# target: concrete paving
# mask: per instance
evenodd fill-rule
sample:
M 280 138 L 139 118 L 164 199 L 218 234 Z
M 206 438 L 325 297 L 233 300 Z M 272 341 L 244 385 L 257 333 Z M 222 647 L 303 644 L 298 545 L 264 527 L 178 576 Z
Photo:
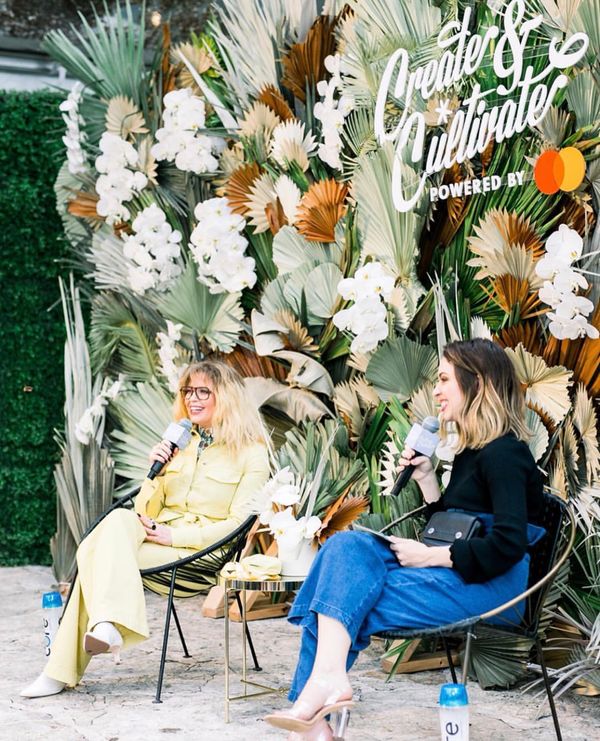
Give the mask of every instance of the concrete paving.
M 204 619 L 200 616 L 201 598 L 178 601 L 178 610 L 193 658 L 184 660 L 176 633 L 172 633 L 162 705 L 152 704 L 159 659 L 160 637 L 166 599 L 150 594 L 147 599 L 152 638 L 124 655 L 122 665 L 114 666 L 109 656 L 96 657 L 79 687 L 53 697 L 30 700 L 19 697 L 19 690 L 37 676 L 44 663 L 42 645 L 41 594 L 52 588 L 52 574 L 47 567 L 2 568 L 0 586 L 2 652 L 0 684 L 0 739 L 15 741 L 51 740 L 70 741 L 253 741 L 285 738 L 285 734 L 265 724 L 260 718 L 271 709 L 287 707 L 287 700 L 273 695 L 232 704 L 231 723 L 224 724 L 223 641 L 223 620 Z M 383 644 L 375 644 L 362 654 L 351 676 L 357 701 L 347 738 L 356 741 L 437 741 L 440 737 L 436 702 L 440 684 L 449 680 L 448 672 L 441 671 L 399 676 L 388 682 L 379 667 Z M 520 691 L 483 691 L 478 686 L 470 685 L 471 741 L 551 740 L 555 738 L 547 706 L 532 694 Z M 252 632 L 264 670 L 257 678 L 280 686 L 289 681 L 299 641 L 299 631 L 282 619 L 252 622 Z M 595 741 L 600 738 L 600 703 L 598 699 L 573 696 L 557 701 L 565 741 Z M 232 662 L 238 666 L 241 652 L 240 626 L 232 623 L 233 651 Z

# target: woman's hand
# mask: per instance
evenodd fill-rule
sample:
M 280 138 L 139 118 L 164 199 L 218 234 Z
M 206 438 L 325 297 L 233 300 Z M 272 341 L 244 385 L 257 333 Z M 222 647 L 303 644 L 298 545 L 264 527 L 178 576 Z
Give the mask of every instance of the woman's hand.
M 158 524 L 152 519 L 144 515 L 139 515 L 140 521 L 146 532 L 146 536 L 145 540 L 149 542 L 153 542 L 161 545 L 170 546 L 172 545 L 172 537 L 171 528 L 165 525 Z
M 420 455 L 409 447 L 405 447 L 402 452 L 399 461 L 399 466 L 398 473 L 402 472 L 406 466 L 412 466 L 413 470 L 411 478 L 418 482 L 429 477 L 435 476 L 430 457 Z
M 405 447 L 402 452 L 399 461 L 398 473 L 402 472 L 406 466 L 411 466 L 412 470 L 411 478 L 416 481 L 423 495 L 424 499 L 428 504 L 437 501 L 441 495 L 439 487 L 432 463 L 430 458 L 419 454 L 409 447 Z
M 439 547 L 430 547 L 418 541 L 392 536 L 395 540 L 390 546 L 400 564 L 405 567 L 430 567 L 435 566 L 452 567 L 452 563 L 449 546 Z
M 165 440 L 162 440 L 152 448 L 149 454 L 149 462 L 151 466 L 155 461 L 159 461 L 164 464 L 170 461 L 178 452 L 178 448 L 176 446 L 172 451 L 171 443 Z

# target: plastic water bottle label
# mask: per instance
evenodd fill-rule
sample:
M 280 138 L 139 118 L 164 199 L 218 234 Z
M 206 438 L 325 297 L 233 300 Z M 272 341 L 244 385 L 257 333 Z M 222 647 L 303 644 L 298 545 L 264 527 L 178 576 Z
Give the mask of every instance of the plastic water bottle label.
M 52 644 L 59 625 L 62 611 L 62 600 L 59 592 L 52 592 L 43 594 L 42 601 L 42 608 L 43 616 L 42 616 L 44 635 L 44 651 L 46 658 L 50 656 Z

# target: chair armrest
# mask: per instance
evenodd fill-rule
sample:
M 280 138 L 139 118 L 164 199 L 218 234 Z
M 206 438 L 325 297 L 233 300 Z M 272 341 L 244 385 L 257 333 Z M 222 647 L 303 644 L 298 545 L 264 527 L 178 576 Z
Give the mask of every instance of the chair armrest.
M 135 496 L 139 493 L 139 488 L 117 499 L 87 528 L 82 537 L 82 541 L 90 534 L 103 519 L 113 511 L 126 505 L 127 503 L 132 501 Z
M 561 555 L 547 573 L 533 585 L 515 597 L 501 605 L 479 616 L 479 620 L 485 621 L 514 606 L 534 593 L 546 585 L 549 585 L 571 553 L 575 541 L 577 525 L 571 506 L 566 506 L 565 510 L 568 516 L 570 528 L 568 541 Z
M 384 527 L 382 528 L 380 532 L 384 533 L 396 525 L 411 517 L 419 514 L 426 510 L 428 504 L 423 504 L 417 508 L 406 513 L 397 518 Z

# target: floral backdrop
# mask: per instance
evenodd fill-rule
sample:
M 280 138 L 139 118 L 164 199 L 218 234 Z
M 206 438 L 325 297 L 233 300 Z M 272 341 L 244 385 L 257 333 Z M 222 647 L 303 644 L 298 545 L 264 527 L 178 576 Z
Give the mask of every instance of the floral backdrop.
M 261 406 L 275 443 L 274 475 L 265 492 L 271 504 L 261 519 L 279 536 L 322 540 L 359 517 L 364 524 L 379 528 L 419 503 L 414 483 L 398 498 L 389 497 L 396 458 L 412 422 L 437 413 L 431 396 L 440 350 L 452 338 L 489 337 L 506 349 L 526 392 L 532 451 L 550 490 L 571 502 L 577 514 L 578 536 L 574 554 L 547 603 L 547 644 L 561 667 L 554 676 L 557 692 L 576 684 L 579 692 L 600 693 L 600 462 L 596 400 L 600 388 L 598 275 L 600 175 L 600 0 L 489 2 L 446 0 L 329 0 L 221 0 L 203 31 L 172 45 L 166 23 L 152 36 L 134 20 L 128 4 L 84 27 L 74 41 L 53 30 L 44 45 L 77 81 L 61 106 L 66 157 L 55 187 L 76 277 L 62 285 L 66 332 L 66 429 L 56 437 L 64 455 L 56 471 L 59 512 L 53 551 L 57 576 L 64 578 L 71 568 L 75 542 L 114 493 L 134 490 L 146 473 L 147 452 L 168 421 L 179 369 L 193 358 L 216 354 L 245 375 L 249 395 Z M 415 197 L 410 209 L 399 210 L 393 183 L 399 172 L 405 184 L 416 183 L 426 168 L 425 155 L 399 158 L 393 142 L 375 133 L 378 126 L 389 131 L 410 112 L 417 112 L 424 142 L 441 141 L 470 95 L 496 87 L 492 45 L 482 51 L 478 67 L 435 93 L 423 88 L 377 100 L 383 74 L 394 50 L 407 49 L 410 69 L 436 69 L 441 60 L 440 30 L 453 20 L 480 34 L 511 19 L 530 26 L 522 57 L 533 73 L 556 81 L 560 70 L 546 70 L 552 45 L 585 30 L 590 42 L 573 65 L 562 65 L 567 87 L 558 85 L 543 118 L 511 136 L 490 136 L 471 156 L 430 171 L 429 185 L 448 198 Z M 476 642 L 474 665 L 482 685 L 509 684 L 522 675 L 531 645 L 517 638 L 499 657 L 492 638 Z M 515 170 L 522 174 L 520 186 L 474 191 L 468 183 L 506 181 Z M 438 450 L 440 478 L 447 482 L 453 455 L 447 446 Z M 91 306 L 88 332 L 82 319 L 82 302 Z M 415 534 L 403 523 L 397 532 Z

